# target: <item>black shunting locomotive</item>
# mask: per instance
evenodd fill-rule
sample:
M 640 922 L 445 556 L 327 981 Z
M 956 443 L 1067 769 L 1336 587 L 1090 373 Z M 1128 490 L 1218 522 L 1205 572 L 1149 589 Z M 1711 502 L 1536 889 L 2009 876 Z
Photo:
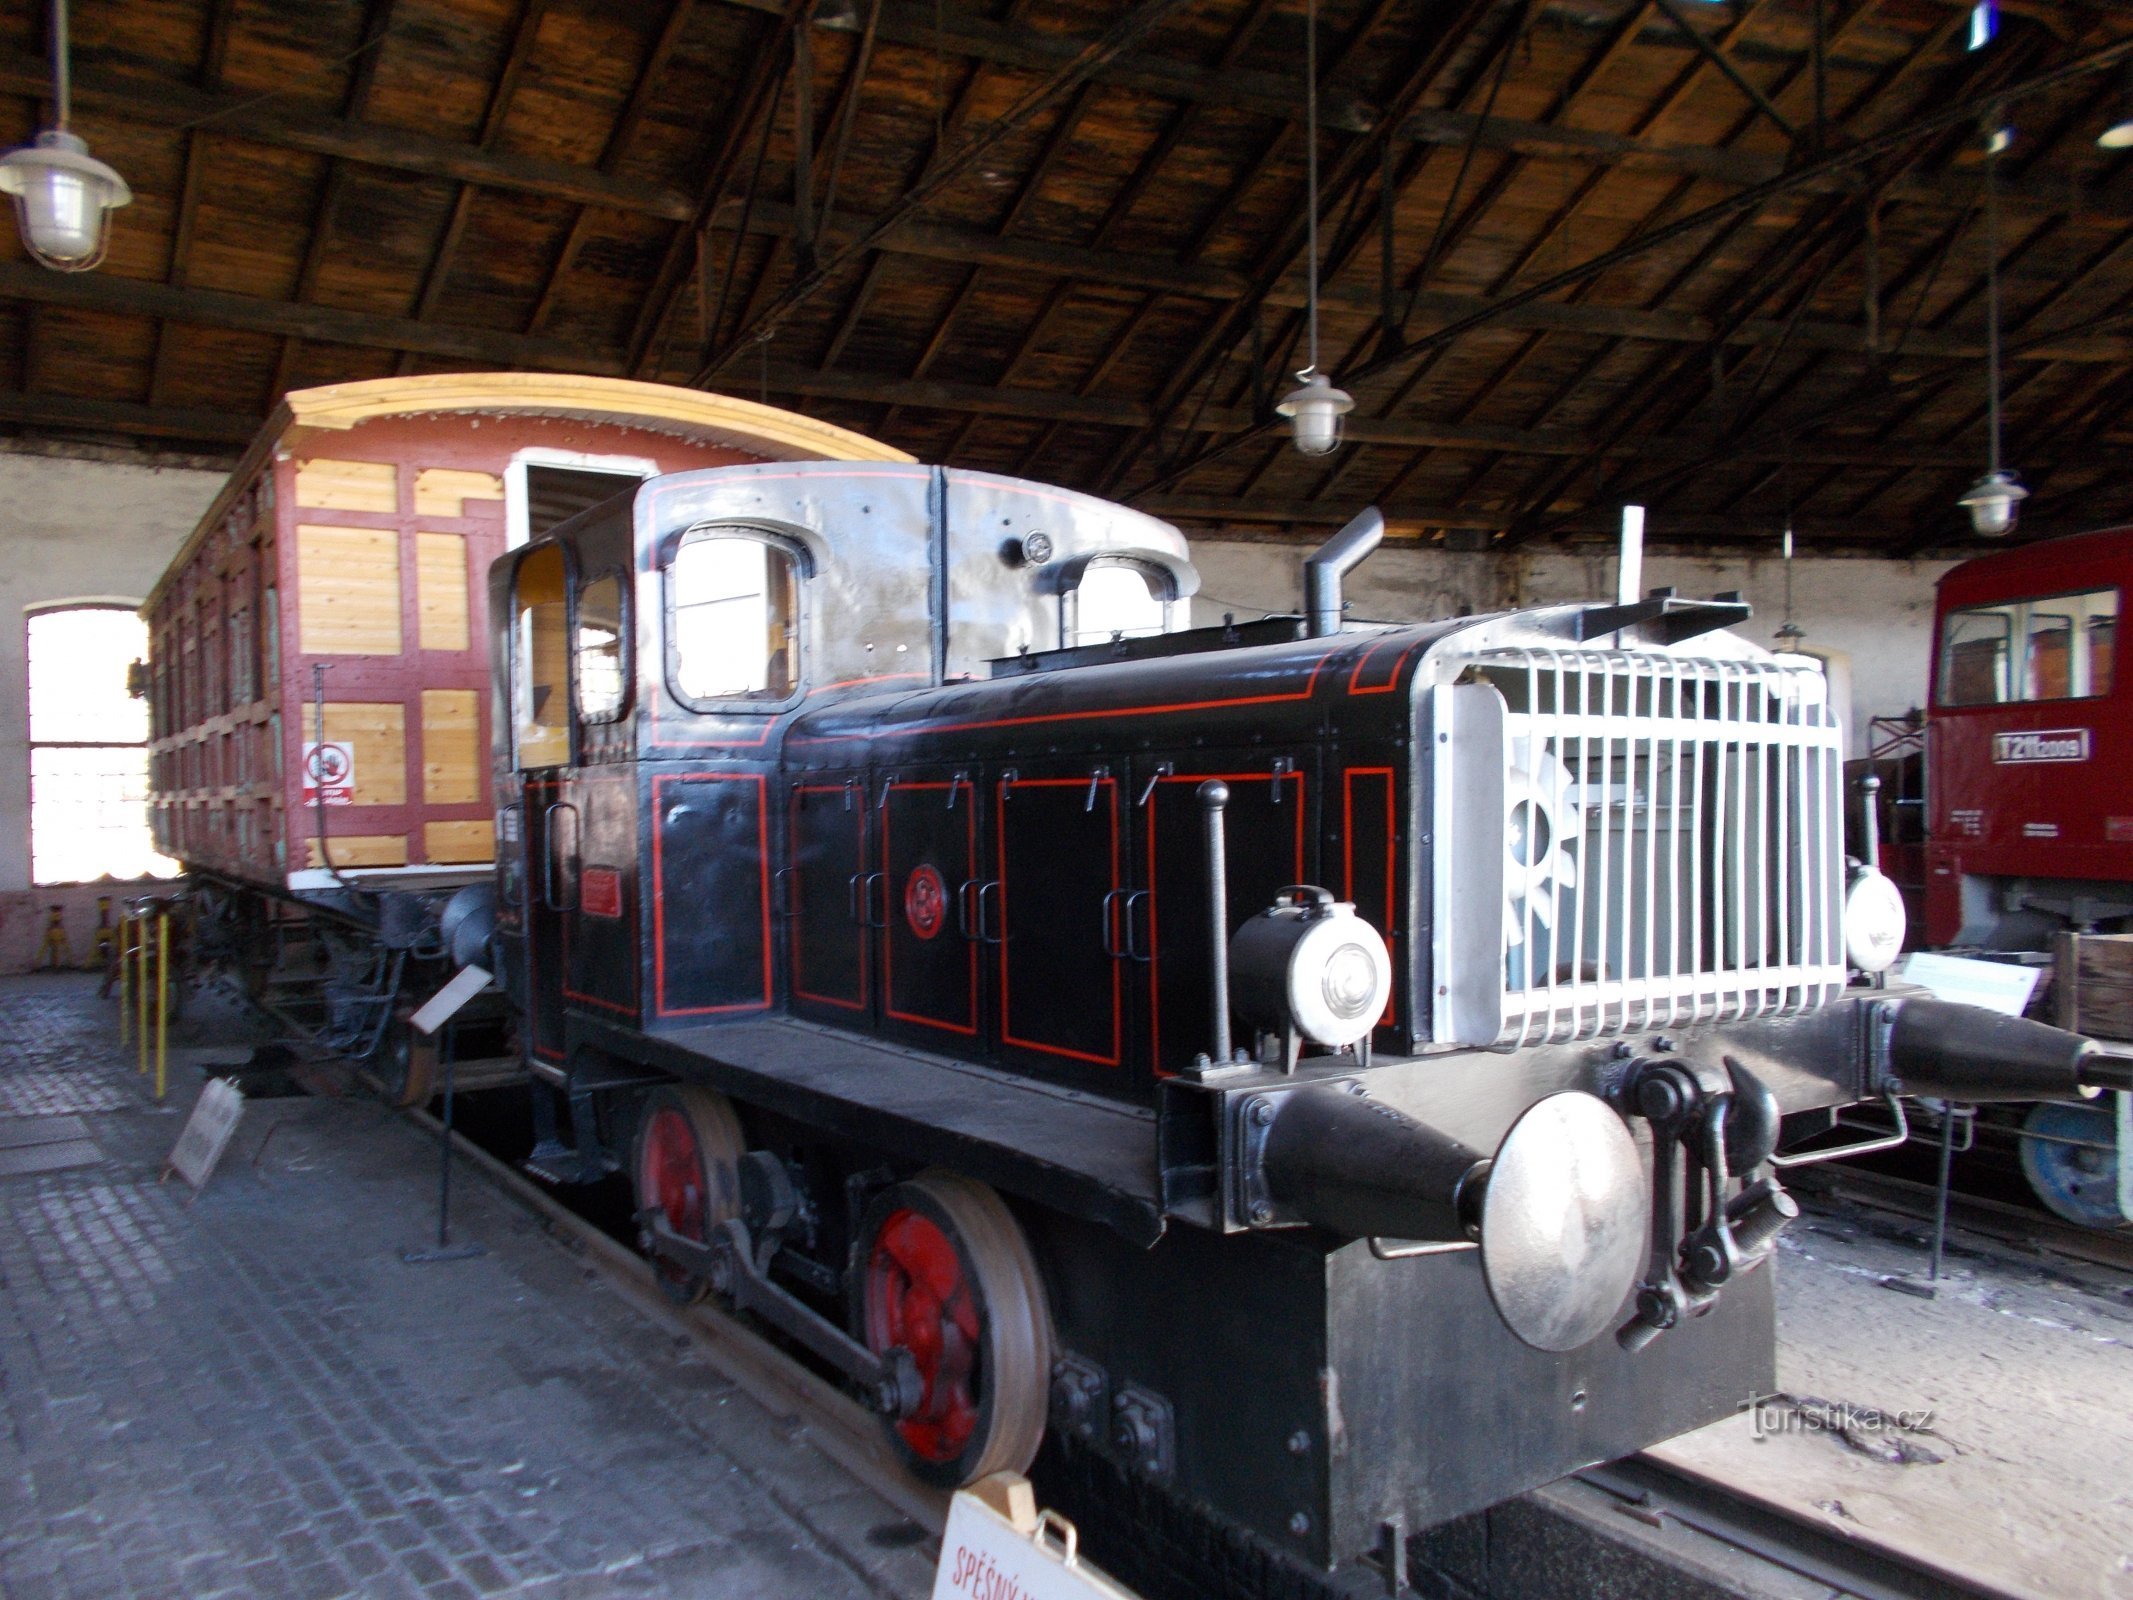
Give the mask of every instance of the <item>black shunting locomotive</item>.
M 1305 1563 L 1336 1568 L 1396 1538 L 1728 1414 L 1773 1381 L 1772 1246 L 1794 1209 L 1781 1183 L 1788 1139 L 1847 1103 L 1905 1092 L 2026 1099 L 2077 1092 L 2109 1071 L 2075 1035 L 1934 1002 L 1859 974 L 1895 948 L 1842 838 L 1841 737 L 1816 670 L 1728 633 L 1744 605 L 1671 596 L 1394 626 L 1343 627 L 1340 576 L 1377 543 L 1369 513 L 1308 562 L 1303 616 L 1180 628 L 1197 576 L 1174 528 L 1088 496 L 977 473 L 883 463 L 740 466 L 660 477 L 506 555 L 490 572 L 498 861 L 491 960 L 510 992 L 546 1126 L 538 1163 L 563 1180 L 629 1168 L 645 1239 L 674 1295 L 712 1292 L 768 1321 L 851 1380 L 921 1475 L 947 1485 L 1030 1463 L 1049 1429 Z

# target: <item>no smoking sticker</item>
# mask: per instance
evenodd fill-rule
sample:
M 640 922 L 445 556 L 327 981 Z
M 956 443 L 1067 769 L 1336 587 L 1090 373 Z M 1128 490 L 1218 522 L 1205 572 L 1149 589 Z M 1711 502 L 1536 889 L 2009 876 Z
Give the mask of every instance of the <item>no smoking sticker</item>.
M 302 758 L 302 802 L 307 805 L 351 805 L 355 780 L 353 747 L 343 741 L 305 742 Z

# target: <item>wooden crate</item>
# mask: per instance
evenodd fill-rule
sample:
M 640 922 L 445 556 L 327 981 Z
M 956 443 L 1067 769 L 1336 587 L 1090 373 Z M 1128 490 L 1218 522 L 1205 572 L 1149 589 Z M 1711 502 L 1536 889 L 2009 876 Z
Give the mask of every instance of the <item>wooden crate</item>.
M 2067 933 L 2059 935 L 2055 947 L 2054 980 L 2059 1025 L 2092 1037 L 2133 1041 L 2133 934 L 2106 935 Z

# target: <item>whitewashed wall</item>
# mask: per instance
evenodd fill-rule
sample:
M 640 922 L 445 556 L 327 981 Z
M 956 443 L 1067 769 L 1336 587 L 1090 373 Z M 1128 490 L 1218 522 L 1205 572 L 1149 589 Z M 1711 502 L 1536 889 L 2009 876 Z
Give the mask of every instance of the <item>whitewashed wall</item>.
M 0 761 L 0 972 L 25 966 L 42 931 L 47 902 L 64 904 L 74 953 L 83 954 L 94 919 L 93 893 L 29 893 L 28 778 L 25 657 L 27 611 L 56 603 L 111 600 L 138 605 L 225 480 L 220 472 L 26 454 L 0 454 L 0 749 L 8 753 Z
M 1900 713 L 1924 700 L 1935 580 L 1950 563 L 1849 559 L 1798 561 L 1793 578 L 1795 619 L 1806 632 L 1806 648 L 1845 652 L 1851 668 L 1852 718 L 1848 749 L 1862 749 L 1870 716 Z M 1467 554 L 1387 546 L 1351 574 L 1346 587 L 1351 619 L 1407 620 L 1570 600 L 1613 598 L 1615 562 L 1610 554 Z M 1227 609 L 1246 619 L 1264 610 L 1295 611 L 1301 607 L 1301 549 L 1200 536 L 1193 540 L 1194 559 L 1204 581 L 1194 620 L 1214 624 Z M 1759 643 L 1771 645 L 1784 616 L 1784 571 L 1780 560 L 1700 559 L 1653 553 L 1645 560 L 1644 587 L 1671 585 L 1688 597 L 1739 589 L 1756 612 L 1743 631 Z

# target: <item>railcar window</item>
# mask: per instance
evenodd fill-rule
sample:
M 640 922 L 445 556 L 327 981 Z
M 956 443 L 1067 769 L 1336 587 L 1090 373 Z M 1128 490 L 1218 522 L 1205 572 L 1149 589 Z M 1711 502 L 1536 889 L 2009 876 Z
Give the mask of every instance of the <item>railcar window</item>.
M 1939 700 L 1944 707 L 2089 698 L 2110 694 L 2114 678 L 2115 634 L 2119 600 L 2116 590 L 2097 590 L 1953 611 L 1943 621 Z
M 568 663 L 565 557 L 559 545 L 540 546 L 519 563 L 514 582 L 514 623 L 512 639 L 512 682 L 517 765 L 521 770 L 566 765 L 570 758 L 567 679 Z
M 1993 607 L 1951 612 L 1944 623 L 1941 701 L 1943 705 L 1962 706 L 2000 703 L 2012 698 L 2008 679 L 2009 645 L 2014 620 L 2012 607 Z
M 668 572 L 673 687 L 685 702 L 733 699 L 785 700 L 798 682 L 798 569 L 792 554 L 760 539 L 729 534 L 686 539 L 675 554 Z
M 1159 634 L 1169 630 L 1172 597 L 1169 577 L 1128 562 L 1097 560 L 1088 565 L 1079 584 L 1063 596 L 1062 644 L 1068 647 L 1108 641 L 1115 636 L 1136 637 Z
M 155 851 L 148 820 L 150 706 L 128 692 L 129 663 L 149 654 L 148 627 L 128 608 L 93 606 L 39 611 L 28 616 L 26 639 L 32 877 L 37 885 L 175 875 L 179 864 Z
M 591 580 L 580 587 L 577 611 L 577 689 L 580 718 L 587 722 L 609 722 L 619 717 L 626 699 L 624 586 L 621 574 L 610 571 Z

